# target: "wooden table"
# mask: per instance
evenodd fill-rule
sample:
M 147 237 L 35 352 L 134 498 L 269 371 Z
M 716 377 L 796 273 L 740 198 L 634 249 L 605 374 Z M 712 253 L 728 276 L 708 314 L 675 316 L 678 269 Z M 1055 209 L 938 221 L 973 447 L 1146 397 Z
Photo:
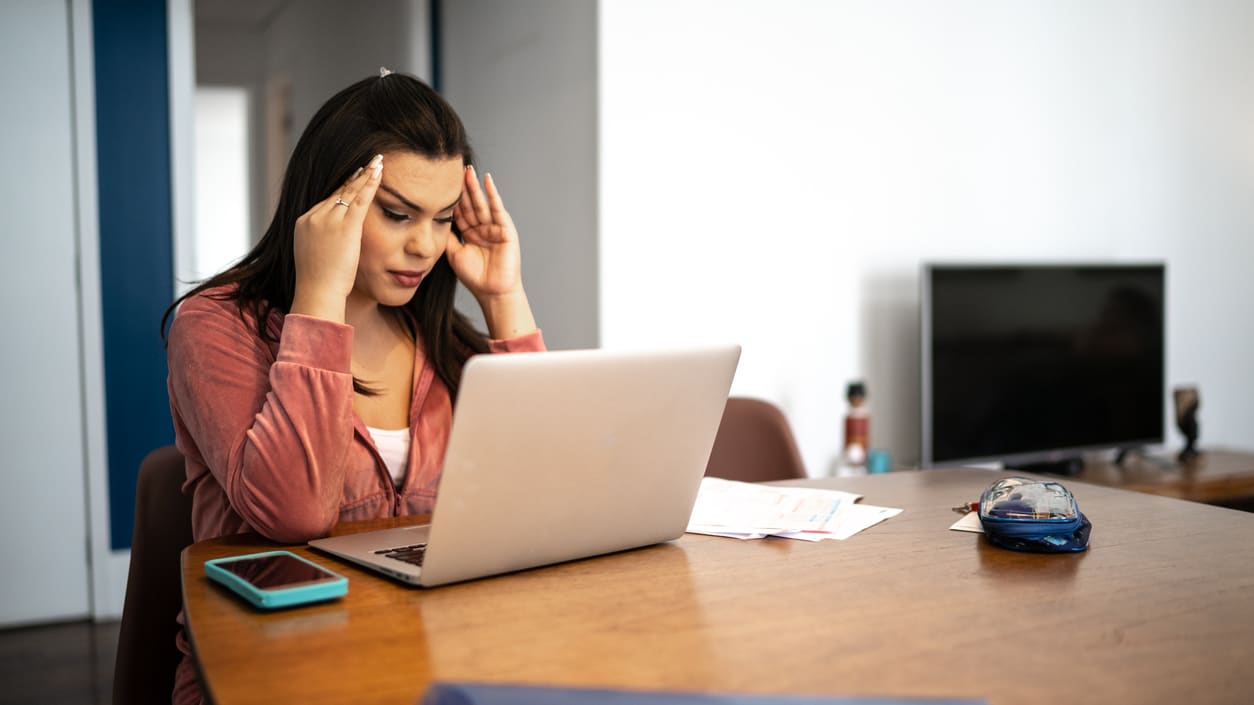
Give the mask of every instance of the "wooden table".
M 203 577 L 203 560 L 272 547 L 266 540 L 247 535 L 197 543 L 183 553 L 184 596 L 191 636 L 202 673 L 217 705 L 244 703 L 416 703 L 430 680 L 441 679 L 764 693 L 982 697 L 995 704 L 1077 703 L 1250 703 L 1254 693 L 1254 514 L 1076 482 L 1077 500 L 1094 525 L 1089 552 L 1064 555 L 1021 554 L 991 547 L 978 535 L 946 530 L 959 517 L 949 508 L 972 499 L 1002 472 L 956 469 L 802 481 L 862 493 L 866 503 L 905 508 L 904 513 L 843 542 L 810 543 L 783 539 L 749 541 L 690 535 L 668 544 L 442 588 L 410 589 L 299 546 L 294 550 L 349 576 L 350 593 L 338 602 L 268 614 L 257 612 Z
M 1225 449 L 1212 449 L 1184 463 L 1177 462 L 1174 458 L 1131 456 L 1121 464 L 1105 461 L 1087 461 L 1082 471 L 1075 476 L 1076 480 L 1200 502 L 1243 507 L 1254 505 L 1254 453 Z

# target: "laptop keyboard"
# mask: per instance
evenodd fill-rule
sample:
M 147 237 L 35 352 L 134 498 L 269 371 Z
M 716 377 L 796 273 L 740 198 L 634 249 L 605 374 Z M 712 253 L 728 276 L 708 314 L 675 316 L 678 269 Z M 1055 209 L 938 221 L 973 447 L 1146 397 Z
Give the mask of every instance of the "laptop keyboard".
M 422 565 L 427 545 L 424 543 L 375 551 L 375 554 L 384 556 L 418 566 Z

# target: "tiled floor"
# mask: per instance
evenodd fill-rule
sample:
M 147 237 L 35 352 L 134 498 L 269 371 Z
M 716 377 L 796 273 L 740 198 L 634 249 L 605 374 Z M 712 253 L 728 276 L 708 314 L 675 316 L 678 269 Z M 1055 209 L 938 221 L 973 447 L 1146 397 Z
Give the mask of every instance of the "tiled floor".
M 119 622 L 95 623 L 85 621 L 14 629 L 0 629 L 0 705 L 108 705 L 111 700 L 112 675 L 116 650 Z

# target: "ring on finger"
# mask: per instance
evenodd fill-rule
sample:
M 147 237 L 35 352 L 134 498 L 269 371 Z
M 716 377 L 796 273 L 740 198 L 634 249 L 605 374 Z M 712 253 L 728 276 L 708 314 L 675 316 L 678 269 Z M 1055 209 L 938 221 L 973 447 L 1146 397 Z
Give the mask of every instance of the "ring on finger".
M 350 204 L 342 199 L 342 198 L 337 196 L 333 206 L 343 206 L 348 207 Z

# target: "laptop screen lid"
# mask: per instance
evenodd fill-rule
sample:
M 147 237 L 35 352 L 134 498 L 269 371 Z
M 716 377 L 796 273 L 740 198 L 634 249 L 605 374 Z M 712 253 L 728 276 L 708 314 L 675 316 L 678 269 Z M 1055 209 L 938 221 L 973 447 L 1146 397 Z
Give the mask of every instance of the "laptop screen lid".
M 679 537 L 685 531 L 713 444 L 740 354 L 738 345 L 664 351 L 620 351 L 592 350 L 482 355 L 470 358 L 463 372 L 420 583 L 432 586 L 653 544 Z

